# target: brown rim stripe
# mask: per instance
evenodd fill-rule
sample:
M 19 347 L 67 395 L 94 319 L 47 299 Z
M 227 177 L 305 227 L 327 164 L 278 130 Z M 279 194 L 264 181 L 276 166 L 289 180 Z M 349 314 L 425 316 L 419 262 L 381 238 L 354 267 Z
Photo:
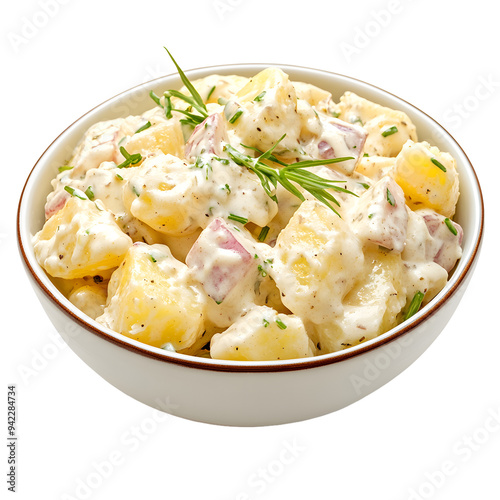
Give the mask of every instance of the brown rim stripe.
M 482 242 L 484 226 L 484 204 L 482 192 L 476 173 L 469 159 L 461 147 L 451 134 L 435 120 L 415 106 L 393 94 L 361 80 L 333 72 L 306 67 L 291 65 L 252 63 L 210 66 L 197 68 L 186 71 L 187 74 L 198 71 L 215 71 L 232 67 L 259 66 L 265 67 L 270 65 L 293 68 L 300 70 L 312 71 L 356 81 L 389 95 L 405 103 L 428 118 L 446 132 L 455 143 L 468 161 L 477 184 L 481 206 L 479 234 L 470 258 L 460 276 L 456 277 L 456 282 L 440 300 L 434 303 L 425 314 L 388 336 L 379 339 L 369 344 L 364 344 L 338 352 L 311 358 L 303 358 L 299 361 L 282 364 L 265 364 L 268 362 L 230 362 L 222 365 L 215 360 L 193 357 L 180 358 L 166 353 L 159 353 L 131 344 L 126 336 L 122 335 L 123 339 L 118 339 L 95 327 L 84 319 L 76 315 L 56 298 L 44 285 L 31 265 L 25 251 L 21 237 L 20 216 L 22 206 L 27 185 L 37 165 L 51 147 L 63 134 L 84 117 L 98 108 L 121 95 L 142 87 L 146 87 L 152 83 L 163 78 L 176 76 L 177 72 L 163 76 L 133 87 L 118 94 L 99 104 L 77 119 L 62 132 L 56 138 L 44 151 L 31 170 L 21 193 L 18 209 L 16 227 L 18 248 L 23 258 L 23 263 L 35 281 L 48 298 L 65 313 L 88 331 L 107 341 L 131 351 L 160 361 L 197 369 L 225 372 L 247 373 L 252 372 L 280 372 L 301 370 L 325 366 L 358 356 L 391 342 L 408 333 L 440 309 L 443 304 L 457 292 L 474 263 Z

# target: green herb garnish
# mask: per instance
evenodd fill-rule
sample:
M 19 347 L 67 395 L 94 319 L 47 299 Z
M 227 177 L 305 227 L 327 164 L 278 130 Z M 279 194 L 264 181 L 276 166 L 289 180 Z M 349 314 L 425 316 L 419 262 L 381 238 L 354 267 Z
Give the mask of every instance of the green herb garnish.
M 411 302 L 408 310 L 405 316 L 405 320 L 409 319 L 412 316 L 417 313 L 420 308 L 421 305 L 425 294 L 419 291 L 417 291 L 414 296 Z
M 151 254 L 149 254 L 149 256 L 152 262 L 155 263 L 157 262 L 157 258 L 156 260 L 155 257 Z
M 151 122 L 149 121 L 147 121 L 147 123 L 135 131 L 135 134 L 139 133 L 151 127 Z
M 263 319 L 263 321 L 264 327 L 268 327 L 269 325 L 269 321 L 265 319 Z
M 63 166 L 58 167 L 58 169 L 59 173 L 70 170 L 74 168 L 73 166 L 65 165 Z
M 118 165 L 117 166 L 116 168 L 125 168 L 130 166 L 136 164 L 142 160 L 142 157 L 140 153 L 132 154 L 132 155 L 127 152 L 123 146 L 121 146 L 120 149 L 121 154 L 125 157 L 125 161 Z
M 242 109 L 239 109 L 229 118 L 228 122 L 232 124 L 236 122 L 239 117 L 243 114 L 243 110 Z
M 216 88 L 215 84 L 209 91 L 207 96 L 206 101 L 208 101 L 212 95 Z
M 118 178 L 120 180 L 124 180 L 124 179 L 120 174 L 116 173 L 115 175 L 117 179 Z
M 138 197 L 140 197 L 140 193 L 137 189 L 135 185 L 132 184 L 131 187 L 132 192 Z
M 78 198 L 82 200 L 88 200 L 88 198 L 83 191 L 74 188 L 70 186 L 66 185 L 65 187 L 64 185 L 64 190 L 68 192 L 70 195 Z
M 279 328 L 283 330 L 287 328 L 287 327 L 283 322 L 281 319 L 277 318 L 276 319 L 275 321 Z
M 198 156 L 194 164 L 194 167 L 202 169 L 204 168 L 205 170 L 205 177 L 208 181 L 210 172 L 212 171 L 211 158 L 209 159 L 203 156 Z
M 398 128 L 395 126 L 391 126 L 383 131 L 381 134 L 383 137 L 387 137 L 394 134 L 398 132 Z
M 365 189 L 369 189 L 370 187 L 370 185 L 366 183 L 360 182 L 357 183 L 362 186 Z
M 258 237 L 258 240 L 262 242 L 265 240 L 269 232 L 270 228 L 269 226 L 264 226 L 261 230 Z
M 253 99 L 256 102 L 261 102 L 264 97 L 266 93 L 266 91 L 263 91 Z
M 266 272 L 262 266 L 263 265 L 259 265 L 258 267 L 258 271 L 259 271 L 262 277 L 266 277 L 268 273 Z
M 395 200 L 390 190 L 387 187 L 387 199 L 388 203 L 392 206 L 395 206 Z
M 348 157 L 320 160 L 307 160 L 290 164 L 278 169 L 266 165 L 260 160 L 267 159 L 274 161 L 273 151 L 285 136 L 285 133 L 272 147 L 257 158 L 253 158 L 242 153 L 228 144 L 224 145 L 224 149 L 235 163 L 246 167 L 258 176 L 265 191 L 272 200 L 277 202 L 277 197 L 273 192 L 278 183 L 301 200 L 305 200 L 304 196 L 292 182 L 296 183 L 340 216 L 336 209 L 331 205 L 330 201 L 339 206 L 340 205 L 334 196 L 325 190 L 329 189 L 357 196 L 356 194 L 338 186 L 342 181 L 331 180 L 323 178 L 304 168 L 337 163 L 354 158 Z M 284 162 L 277 162 L 282 166 Z
M 244 217 L 239 216 L 234 214 L 229 214 L 228 219 L 231 220 L 242 223 L 242 224 L 246 224 L 248 223 L 248 219 Z
M 437 159 L 433 158 L 431 158 L 431 162 L 444 172 L 447 172 L 447 170 Z
M 183 83 L 190 93 L 196 105 L 193 104 L 194 107 L 202 109 L 208 115 L 206 107 L 201 97 L 195 88 L 186 76 L 173 57 L 166 47 L 164 47 L 170 57 L 176 68 Z
M 85 191 L 85 195 L 87 196 L 89 200 L 93 200 L 94 198 L 94 193 L 92 187 L 93 186 L 88 186 L 88 187 Z
M 164 107 L 161 103 L 160 98 L 153 92 L 155 91 L 150 91 L 149 95 L 154 102 L 159 106 L 162 108 L 164 108 Z
M 451 220 L 449 218 L 445 218 L 444 221 L 447 227 L 454 236 L 457 236 L 458 233 L 456 228 L 453 224 Z

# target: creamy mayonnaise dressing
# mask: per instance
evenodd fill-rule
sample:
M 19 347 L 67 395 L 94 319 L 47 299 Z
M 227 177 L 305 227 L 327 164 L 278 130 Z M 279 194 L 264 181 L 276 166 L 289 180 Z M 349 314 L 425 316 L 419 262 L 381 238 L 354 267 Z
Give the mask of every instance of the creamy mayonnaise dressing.
M 60 165 L 45 207 L 46 225 L 33 237 L 35 256 L 60 289 L 81 310 L 105 326 L 147 344 L 192 355 L 235 360 L 268 360 L 315 356 L 344 349 L 378 336 L 405 319 L 412 302 L 427 303 L 442 289 L 461 254 L 462 228 L 451 220 L 460 193 L 454 158 L 418 138 L 415 127 L 405 112 L 389 109 L 347 91 L 337 104 L 328 91 L 303 82 L 292 82 L 280 68 L 269 68 L 250 78 L 213 75 L 192 83 L 206 105 L 204 113 L 175 94 L 157 97 L 157 105 L 142 114 L 94 124 L 87 132 L 66 165 Z M 296 177 L 287 165 L 317 159 L 317 163 L 299 168 L 306 175 Z M 258 157 L 273 147 L 272 156 Z M 191 98 L 187 88 L 180 90 Z

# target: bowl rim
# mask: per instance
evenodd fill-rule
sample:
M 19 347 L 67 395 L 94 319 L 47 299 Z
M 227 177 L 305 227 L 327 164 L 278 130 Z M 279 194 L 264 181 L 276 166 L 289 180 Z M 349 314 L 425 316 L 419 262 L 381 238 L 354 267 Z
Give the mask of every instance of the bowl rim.
M 22 208 L 25 201 L 25 193 L 30 180 L 38 165 L 56 142 L 71 128 L 92 112 L 121 96 L 149 86 L 153 83 L 163 79 L 178 76 L 176 72 L 161 76 L 132 87 L 109 98 L 95 106 L 75 120 L 60 133 L 41 154 L 29 173 L 20 195 L 16 220 L 16 233 L 18 248 L 24 265 L 29 275 L 43 292 L 64 314 L 77 322 L 79 326 L 104 340 L 135 353 L 163 362 L 210 371 L 243 373 L 248 372 L 279 372 L 294 371 L 322 367 L 356 357 L 383 346 L 403 337 L 437 312 L 457 291 L 463 283 L 475 262 L 482 242 L 484 229 L 484 202 L 481 187 L 475 170 L 464 150 L 451 134 L 439 123 L 426 113 L 414 105 L 394 94 L 374 85 L 357 78 L 326 70 L 290 64 L 264 63 L 237 63 L 213 65 L 193 68 L 184 72 L 188 75 L 196 72 L 205 72 L 206 76 L 219 70 L 227 70 L 231 68 L 240 68 L 277 66 L 285 70 L 289 68 L 302 71 L 308 71 L 356 82 L 399 100 L 420 113 L 444 131 L 460 150 L 467 162 L 475 182 L 479 203 L 479 228 L 469 257 L 459 275 L 455 272 L 449 282 L 453 279 L 453 284 L 439 297 L 435 298 L 407 324 L 403 323 L 367 342 L 336 352 L 313 357 L 288 360 L 260 361 L 238 361 L 204 358 L 167 351 L 138 342 L 101 325 L 96 328 L 97 323 L 80 311 L 78 315 L 55 296 L 45 285 L 39 277 L 24 247 L 22 229 Z

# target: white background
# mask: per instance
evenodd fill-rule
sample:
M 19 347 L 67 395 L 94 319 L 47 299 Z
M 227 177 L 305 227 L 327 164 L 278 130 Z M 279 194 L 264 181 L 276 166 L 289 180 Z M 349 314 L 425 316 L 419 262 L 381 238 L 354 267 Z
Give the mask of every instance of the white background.
M 500 416 L 500 347 L 498 320 L 498 260 L 498 192 L 500 184 L 498 147 L 500 84 L 498 21 L 487 0 L 475 0 L 464 9 L 459 2 L 433 0 L 324 1 L 221 0 L 159 1 L 46 0 L 28 0 L 2 3 L 1 24 L 1 215 L 0 222 L 2 353 L 2 435 L 6 434 L 6 384 L 18 384 L 18 499 L 120 498 L 232 500 L 239 499 L 368 499 L 375 500 L 500 498 L 500 423 L 492 426 L 492 415 Z M 480 261 L 457 313 L 431 348 L 402 375 L 364 400 L 336 413 L 302 423 L 264 428 L 224 428 L 160 415 L 108 385 L 64 345 L 43 312 L 27 280 L 17 252 L 14 221 L 20 191 L 33 164 L 55 137 L 83 113 L 114 94 L 147 80 L 175 71 L 161 46 L 167 45 L 184 69 L 224 63 L 263 62 L 302 65 L 347 74 L 375 84 L 411 102 L 442 123 L 463 146 L 479 176 L 485 196 L 487 229 Z M 0 470 L 7 471 L 7 447 L 1 445 Z M 0 489 L 7 490 L 4 472 Z

